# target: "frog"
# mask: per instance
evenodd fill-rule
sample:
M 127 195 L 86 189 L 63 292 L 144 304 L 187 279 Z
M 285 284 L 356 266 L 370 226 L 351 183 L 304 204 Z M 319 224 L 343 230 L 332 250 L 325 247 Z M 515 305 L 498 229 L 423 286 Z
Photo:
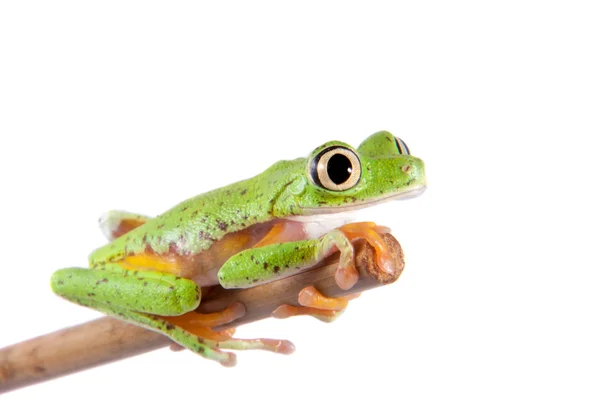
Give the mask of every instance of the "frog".
M 335 252 L 339 252 L 340 260 L 335 275 L 335 283 L 343 290 L 351 289 L 359 278 L 354 262 L 354 241 L 364 239 L 374 247 L 378 267 L 389 274 L 394 272 L 394 260 L 381 235 L 390 230 L 372 222 L 353 222 L 354 211 L 393 200 L 416 197 L 426 189 L 425 162 L 411 154 L 405 142 L 388 131 L 379 131 L 368 137 L 356 148 L 337 140 L 329 141 L 314 149 L 307 157 L 278 161 L 256 176 L 190 198 L 155 217 L 117 210 L 109 211 L 100 218 L 99 225 L 109 242 L 90 253 L 87 268 L 75 267 L 61 268 L 51 275 L 51 288 L 56 294 L 70 301 L 114 317 L 166 335 L 176 345 L 228 367 L 236 364 L 236 355 L 232 350 L 260 349 L 288 355 L 296 349 L 290 341 L 277 339 L 234 339 L 234 329 L 218 330 L 218 326 L 230 323 L 244 315 L 246 306 L 237 302 L 216 313 L 204 314 L 195 311 L 201 302 L 203 293 L 218 285 L 228 289 L 250 288 L 306 271 Z M 309 285 L 298 294 L 299 306 L 283 304 L 273 311 L 272 317 L 283 318 L 298 315 L 310 315 L 327 322 L 336 319 L 356 295 L 328 298 Z

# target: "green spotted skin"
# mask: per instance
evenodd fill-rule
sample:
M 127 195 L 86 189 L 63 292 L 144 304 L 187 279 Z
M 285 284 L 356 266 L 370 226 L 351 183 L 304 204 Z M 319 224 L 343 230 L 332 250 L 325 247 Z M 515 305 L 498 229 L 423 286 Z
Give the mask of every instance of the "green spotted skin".
M 317 256 L 319 249 L 319 239 L 311 239 L 298 242 L 291 242 L 276 244 L 262 248 L 250 249 L 239 253 L 231 257 L 219 272 L 219 280 L 222 286 L 229 288 L 238 288 L 249 287 L 291 275 L 312 264 Z
M 425 188 L 425 174 L 423 161 L 409 154 L 405 144 L 385 130 L 369 136 L 356 150 L 343 142 L 332 141 L 319 146 L 305 158 L 277 162 L 257 176 L 188 199 L 155 218 L 148 218 L 128 213 L 121 213 L 144 223 L 93 252 L 89 258 L 89 268 L 67 268 L 56 271 L 51 278 L 52 290 L 66 299 L 141 326 L 163 333 L 186 348 L 224 365 L 233 365 L 235 356 L 217 349 L 265 348 L 266 344 L 234 339 L 218 343 L 198 337 L 166 321 L 160 316 L 178 316 L 194 310 L 201 302 L 201 289 L 198 283 L 211 267 L 194 264 L 193 280 L 160 271 L 178 271 L 174 269 L 151 271 L 142 266 L 129 264 L 133 256 L 151 253 L 158 260 L 184 259 L 194 263 L 213 246 L 229 234 L 278 219 L 302 219 L 320 214 L 346 211 L 373 205 L 393 197 L 418 194 Z M 294 274 L 313 266 L 337 248 L 340 252 L 340 265 L 350 263 L 353 250 L 351 243 L 339 230 L 335 229 L 322 237 L 246 249 L 230 256 L 218 271 L 218 283 L 227 288 L 240 288 L 253 286 Z M 329 163 L 318 161 L 334 149 L 344 149 L 353 161 L 352 168 L 337 170 L 330 176 Z M 336 186 L 340 174 L 351 173 L 352 185 L 341 189 L 322 182 L 323 177 L 334 176 Z
M 134 230 L 92 253 L 89 260 L 92 269 L 107 262 L 117 261 L 128 255 L 138 254 L 149 248 L 158 254 L 172 252 L 182 255 L 194 255 L 206 250 L 228 233 L 235 232 L 257 224 L 277 219 L 301 215 L 309 215 L 376 202 L 381 199 L 405 192 L 425 184 L 424 163 L 414 156 L 400 154 L 395 138 L 391 133 L 383 131 L 370 136 L 355 150 L 361 161 L 361 178 L 357 185 L 350 189 L 342 192 L 328 190 L 312 182 L 309 171 L 312 159 L 326 148 L 334 146 L 352 147 L 340 141 L 331 141 L 317 148 L 306 158 L 277 162 L 260 175 L 197 196 L 185 201 Z
M 228 233 L 239 231 L 259 223 L 267 222 L 275 218 L 273 211 L 279 196 L 289 183 L 297 179 L 298 171 L 302 171 L 303 159 L 278 162 L 263 173 L 251 179 L 246 180 L 196 196 L 183 202 L 125 235 L 116 239 L 107 245 L 93 252 L 90 257 L 90 265 L 94 267 L 102 263 L 121 259 L 127 255 L 138 254 L 149 248 L 159 254 L 173 251 L 181 255 L 194 255 L 206 250 Z
M 68 292 L 68 297 L 76 299 L 87 299 L 96 302 L 105 303 L 121 309 L 130 309 L 152 314 L 169 316 L 180 315 L 197 307 L 200 303 L 200 288 L 192 281 L 169 274 L 151 271 L 139 271 L 125 270 L 116 265 L 107 264 L 103 269 L 66 268 L 56 271 L 51 278 L 51 285 L 54 291 L 62 293 Z

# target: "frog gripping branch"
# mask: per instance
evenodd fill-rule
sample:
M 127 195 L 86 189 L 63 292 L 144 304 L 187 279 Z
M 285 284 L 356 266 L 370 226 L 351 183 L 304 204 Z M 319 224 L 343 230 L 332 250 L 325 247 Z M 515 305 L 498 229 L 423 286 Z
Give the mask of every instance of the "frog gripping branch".
M 155 218 L 119 211 L 108 212 L 100 221 L 101 229 L 111 242 L 95 251 L 89 256 L 89 268 L 67 268 L 56 271 L 51 278 L 52 289 L 64 298 L 134 324 L 162 333 L 183 347 L 227 366 L 235 365 L 235 355 L 222 349 L 261 349 L 287 354 L 295 349 L 289 341 L 272 339 L 233 339 L 234 330 L 217 331 L 213 328 L 232 322 L 244 315 L 245 307 L 239 302 L 218 313 L 202 314 L 194 311 L 202 301 L 202 291 L 218 285 L 224 288 L 248 288 L 297 274 L 311 268 L 336 251 L 340 251 L 340 260 L 335 277 L 336 285 L 345 290 L 352 288 L 359 277 L 354 264 L 353 240 L 366 240 L 375 249 L 377 265 L 386 272 L 392 272 L 394 263 L 382 236 L 388 229 L 371 222 L 350 223 L 348 212 L 396 199 L 413 197 L 422 193 L 426 185 L 423 161 L 411 155 L 405 143 L 388 132 L 382 131 L 371 135 L 356 149 L 342 142 L 332 141 L 317 148 L 306 158 L 277 162 L 260 175 L 190 198 Z M 299 306 L 283 305 L 274 311 L 273 316 L 283 318 L 295 315 L 311 315 L 327 322 L 335 319 L 355 295 L 329 299 L 310 286 L 299 292 Z

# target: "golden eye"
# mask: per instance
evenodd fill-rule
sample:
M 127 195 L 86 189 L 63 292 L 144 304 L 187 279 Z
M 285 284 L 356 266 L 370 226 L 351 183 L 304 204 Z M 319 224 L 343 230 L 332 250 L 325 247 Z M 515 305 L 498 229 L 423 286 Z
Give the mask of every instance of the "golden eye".
M 324 150 L 313 159 L 310 172 L 313 182 L 328 190 L 337 191 L 342 191 L 347 190 L 355 186 L 361 178 L 361 166 L 358 156 L 351 150 L 347 148 L 339 146 L 335 146 Z
M 410 155 L 410 151 L 408 147 L 405 143 L 405 142 L 401 140 L 402 139 L 396 137 L 396 142 L 398 149 L 399 153 L 403 155 Z

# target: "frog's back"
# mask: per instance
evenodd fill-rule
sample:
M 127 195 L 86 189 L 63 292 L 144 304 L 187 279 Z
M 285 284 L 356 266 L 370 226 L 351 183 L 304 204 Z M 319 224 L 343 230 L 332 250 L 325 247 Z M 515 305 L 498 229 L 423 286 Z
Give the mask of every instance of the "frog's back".
M 187 256 L 200 254 L 229 233 L 240 231 L 254 225 L 272 220 L 271 209 L 272 202 L 281 188 L 274 182 L 263 183 L 260 179 L 252 178 L 196 196 L 181 203 L 93 252 L 89 258 L 90 266 L 94 267 L 109 262 L 117 262 L 129 256 L 150 252 L 157 254 L 173 254 Z

